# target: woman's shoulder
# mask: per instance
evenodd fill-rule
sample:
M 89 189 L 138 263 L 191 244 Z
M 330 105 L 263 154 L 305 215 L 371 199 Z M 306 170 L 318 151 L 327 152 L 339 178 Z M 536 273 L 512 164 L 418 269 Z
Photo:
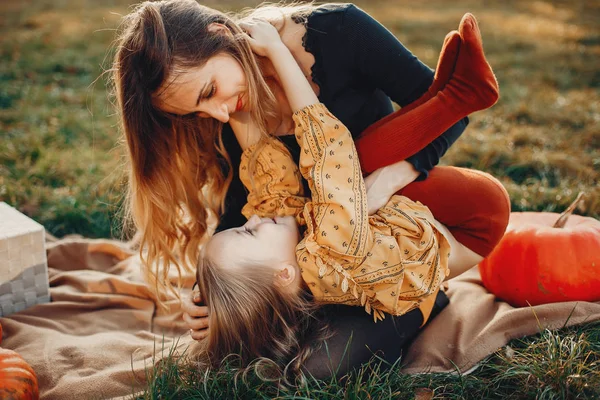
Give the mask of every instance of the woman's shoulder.
M 312 28 L 324 31 L 330 30 L 332 28 L 339 28 L 339 26 L 343 24 L 345 16 L 348 14 L 365 13 L 353 3 L 323 3 L 325 4 L 313 5 L 304 7 L 300 7 L 288 15 L 292 20 L 297 23 L 309 24 Z
M 269 21 L 279 30 L 283 29 L 287 25 L 286 21 L 291 20 L 298 24 L 309 25 L 317 25 L 323 30 L 327 32 L 328 28 L 339 26 L 347 15 L 351 18 L 369 17 L 368 14 L 353 3 L 324 3 L 322 4 L 274 5 L 270 4 L 264 5 L 254 9 L 248 9 L 238 14 L 238 19 L 242 20 L 250 18 L 263 18 Z
M 309 9 L 301 9 L 287 17 L 297 23 L 303 24 L 308 31 L 318 34 L 315 36 L 328 36 L 335 38 L 353 36 L 362 29 L 369 29 L 375 21 L 370 15 L 359 7 L 352 3 L 328 3 L 310 7 Z
M 293 11 L 290 15 L 294 20 L 305 20 L 309 18 L 320 17 L 331 15 L 342 14 L 346 13 L 349 9 L 357 7 L 352 3 L 326 3 L 322 4 L 314 5 L 309 5 L 304 7 L 300 6 L 298 9 Z

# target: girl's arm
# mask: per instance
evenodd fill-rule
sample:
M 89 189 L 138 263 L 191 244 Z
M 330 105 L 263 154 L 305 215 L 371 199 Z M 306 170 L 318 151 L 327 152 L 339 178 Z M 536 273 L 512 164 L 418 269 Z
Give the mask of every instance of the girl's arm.
M 249 33 L 249 40 L 253 50 L 257 54 L 261 56 L 265 56 L 269 58 L 279 78 L 293 113 L 307 106 L 320 102 L 303 73 L 287 47 L 283 43 L 276 29 L 266 20 L 255 19 L 240 24 L 240 27 Z
M 247 218 L 255 214 L 262 217 L 290 216 L 298 216 L 302 211 L 307 200 L 303 195 L 303 186 L 298 168 L 286 147 L 278 139 L 271 137 L 264 137 L 259 141 L 247 147 L 242 154 L 239 173 L 242 182 L 248 190 L 247 202 L 242 209 L 242 214 Z
M 331 251 L 351 263 L 360 263 L 366 253 L 367 245 L 373 241 L 368 221 L 367 204 L 365 186 L 354 144 L 348 129 L 320 103 L 312 88 L 288 49 L 281 41 L 276 29 L 266 22 L 258 20 L 241 26 L 250 33 L 253 50 L 259 54 L 269 57 L 279 77 L 294 115 L 296 138 L 301 148 L 300 163 L 300 171 L 308 182 L 311 189 L 312 201 L 307 204 L 304 215 L 307 225 L 306 247 L 326 260 Z
M 255 214 L 264 217 L 285 216 L 289 215 L 296 216 L 302 211 L 306 200 L 303 195 L 303 187 L 298 169 L 289 152 L 281 142 L 274 138 L 262 133 L 248 112 L 239 112 L 232 115 L 229 122 L 240 146 L 243 150 L 239 170 L 240 179 L 248 191 L 247 202 L 242 209 L 242 214 L 247 218 Z
M 229 123 L 242 150 L 239 172 L 240 179 L 248 192 L 246 203 L 240 212 L 247 218 L 255 214 L 262 217 L 288 216 L 287 215 L 297 216 L 302 210 L 306 201 L 299 171 L 288 150 L 276 139 L 263 134 L 248 112 L 238 112 L 230 116 Z

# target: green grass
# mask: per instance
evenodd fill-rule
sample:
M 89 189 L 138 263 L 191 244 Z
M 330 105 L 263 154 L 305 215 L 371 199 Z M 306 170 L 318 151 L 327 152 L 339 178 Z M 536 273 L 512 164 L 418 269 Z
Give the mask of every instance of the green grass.
M 466 375 L 457 370 L 454 374 L 433 374 L 407 375 L 399 373 L 400 360 L 393 365 L 386 365 L 377 358 L 342 379 L 324 381 L 306 377 L 306 383 L 291 387 L 284 387 L 276 382 L 265 382 L 254 375 L 236 376 L 236 369 L 228 364 L 217 370 L 199 374 L 187 357 L 175 357 L 171 352 L 148 374 L 149 384 L 145 393 L 134 398 L 141 399 L 174 398 L 179 399 L 273 399 L 413 399 L 418 392 L 426 399 L 580 399 L 599 398 L 600 391 L 600 323 L 554 331 L 544 330 L 538 335 L 516 340 L 483 360 L 475 371 Z
M 444 34 L 455 28 L 464 11 L 472 11 L 479 19 L 487 55 L 500 81 L 501 99 L 493 108 L 473 115 L 469 128 L 443 159 L 444 164 L 482 169 L 498 177 L 510 193 L 513 211 L 562 211 L 581 190 L 588 194 L 584 206 L 577 212 L 600 219 L 600 27 L 600 0 L 558 1 L 460 1 L 400 2 L 389 0 L 373 0 L 356 2 L 393 31 L 421 60 L 434 67 Z M 122 237 L 120 213 L 125 185 L 123 153 L 117 119 L 108 97 L 103 71 L 110 67 L 110 46 L 120 15 L 128 12 L 129 0 L 86 1 L 82 0 L 7 0 L 0 3 L 0 199 L 7 202 L 43 224 L 54 235 L 80 234 L 89 237 Z M 184 363 L 178 368 L 167 365 L 151 381 L 146 398 L 187 398 L 272 398 L 412 398 L 417 388 L 429 388 L 437 398 L 516 398 L 563 399 L 600 397 L 599 369 L 600 325 L 592 324 L 555 331 L 544 331 L 539 335 L 515 341 L 486 360 L 474 373 L 467 375 L 430 375 L 408 376 L 378 370 L 375 361 L 344 383 L 311 381 L 310 385 L 287 392 L 254 379 L 234 385 L 231 370 L 213 372 L 208 379 L 194 375 Z M 209 0 L 203 4 L 234 9 L 256 5 L 258 1 L 223 1 Z

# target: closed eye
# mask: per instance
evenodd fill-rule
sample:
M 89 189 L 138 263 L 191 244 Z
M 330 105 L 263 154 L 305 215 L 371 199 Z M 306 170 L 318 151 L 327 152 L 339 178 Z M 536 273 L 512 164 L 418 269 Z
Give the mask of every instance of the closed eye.
M 196 106 L 198 106 L 201 100 L 205 99 L 206 100 L 212 98 L 215 94 L 217 89 L 215 84 L 213 82 L 210 86 L 209 92 L 205 93 L 203 93 L 207 91 L 203 90 L 199 95 L 197 99 Z M 208 114 L 204 112 L 193 112 L 185 115 L 186 117 L 190 116 L 194 116 L 202 118 L 210 118 L 212 117 Z
M 207 88 L 206 86 L 201 90 L 199 94 L 196 102 L 196 106 L 198 106 L 201 100 L 204 99 L 209 99 L 215 95 L 216 91 L 216 85 L 213 83 L 211 83 L 209 89 L 208 87 L 208 91 L 206 90 Z
M 254 234 L 253 230 L 249 229 L 248 227 L 244 227 L 245 231 L 249 234 L 253 236 L 254 236 Z
M 216 94 L 216 89 L 217 89 L 215 84 L 212 84 L 210 89 L 209 93 L 207 93 L 204 97 L 205 99 L 209 99 L 214 96 L 215 92 Z

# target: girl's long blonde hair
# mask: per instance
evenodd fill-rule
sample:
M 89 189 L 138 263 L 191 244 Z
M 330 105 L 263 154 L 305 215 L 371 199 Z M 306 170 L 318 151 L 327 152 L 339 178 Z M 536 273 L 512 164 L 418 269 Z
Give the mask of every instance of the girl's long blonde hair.
M 235 22 L 226 14 L 203 6 L 192 0 L 168 0 L 140 3 L 122 22 L 112 70 L 112 79 L 130 166 L 126 213 L 137 229 L 141 255 L 148 276 L 155 285 L 157 293 L 172 291 L 179 297 L 168 278 L 169 266 L 174 265 L 178 272 L 180 288 L 184 272 L 193 273 L 201 244 L 209 227 L 210 216 L 219 216 L 223 210 L 225 196 L 232 178 L 232 165 L 221 138 L 222 124 L 216 120 L 189 116 L 179 116 L 163 112 L 154 105 L 153 98 L 185 68 L 201 66 L 211 57 L 220 53 L 229 54 L 239 62 L 247 78 L 249 101 L 253 117 L 263 132 L 266 132 L 266 120 L 275 114 L 275 98 L 262 76 L 260 68 L 248 42 Z M 232 36 L 209 32 L 207 28 L 212 23 L 224 24 L 231 32 Z
M 199 260 L 197 271 L 197 282 L 205 304 L 209 308 L 210 327 L 208 336 L 200 347 L 199 355 L 207 358 L 211 367 L 219 367 L 221 363 L 233 354 L 242 372 L 252 367 L 265 378 L 282 379 L 288 384 L 290 378 L 296 379 L 302 376 L 301 369 L 306 360 L 317 346 L 330 335 L 328 328 L 315 314 L 319 308 L 308 291 L 302 290 L 296 293 L 291 293 L 274 284 L 274 269 L 268 266 L 249 263 L 243 265 L 227 266 L 220 265 L 204 255 Z

